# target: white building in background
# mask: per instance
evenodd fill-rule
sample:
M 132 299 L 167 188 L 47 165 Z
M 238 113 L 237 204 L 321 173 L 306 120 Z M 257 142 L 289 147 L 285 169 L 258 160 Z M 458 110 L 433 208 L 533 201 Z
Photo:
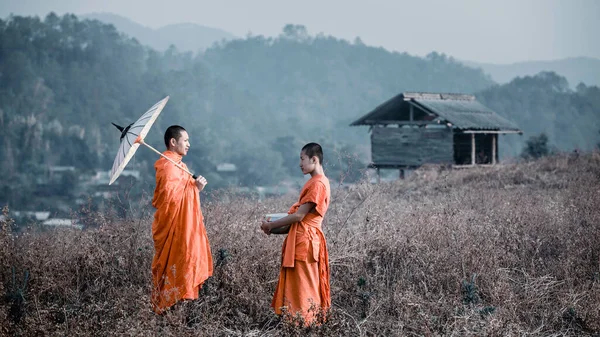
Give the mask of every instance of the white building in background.
M 98 170 L 95 175 L 88 180 L 94 185 L 107 185 L 110 181 L 110 171 Z M 139 170 L 124 169 L 120 175 L 121 177 L 125 176 L 129 176 L 134 178 L 140 180 L 141 175 Z M 118 184 L 118 179 L 115 183 Z
M 219 163 L 216 168 L 217 172 L 233 172 L 237 171 L 237 168 L 235 164 L 231 163 Z
M 81 229 L 84 227 L 81 225 L 79 225 L 77 220 L 61 218 L 52 218 L 44 221 L 41 223 L 45 226 L 58 227 Z
M 97 170 L 95 175 L 91 177 L 90 181 L 95 185 L 108 185 L 108 184 L 110 180 L 110 171 L 99 170 L 98 172 Z
M 38 221 L 43 221 L 48 219 L 50 215 L 50 212 L 44 211 L 11 211 L 11 214 L 15 216 L 16 217 L 30 217 Z
M 140 174 L 139 170 L 132 170 L 124 169 L 120 175 L 120 177 L 125 176 L 130 176 L 136 178 L 138 181 L 140 178 Z

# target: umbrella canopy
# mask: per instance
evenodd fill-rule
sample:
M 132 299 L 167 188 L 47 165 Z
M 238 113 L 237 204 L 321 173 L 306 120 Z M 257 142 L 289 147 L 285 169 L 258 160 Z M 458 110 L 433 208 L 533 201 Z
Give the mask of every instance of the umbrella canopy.
M 143 140 L 169 99 L 169 95 L 155 104 L 135 122 L 124 128 L 113 123 L 121 132 L 119 149 L 113 164 L 111 172 L 109 185 L 111 185 L 119 176 L 135 153 L 140 144 L 144 144 Z

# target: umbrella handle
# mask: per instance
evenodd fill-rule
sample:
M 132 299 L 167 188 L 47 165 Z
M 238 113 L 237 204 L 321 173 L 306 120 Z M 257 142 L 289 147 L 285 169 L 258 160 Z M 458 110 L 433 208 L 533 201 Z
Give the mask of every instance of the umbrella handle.
M 143 141 L 143 139 L 139 138 L 136 141 L 136 142 L 146 146 L 147 147 L 172 163 L 177 167 L 181 169 L 190 175 L 191 175 L 195 181 L 198 177 L 182 166 L 166 156 Z

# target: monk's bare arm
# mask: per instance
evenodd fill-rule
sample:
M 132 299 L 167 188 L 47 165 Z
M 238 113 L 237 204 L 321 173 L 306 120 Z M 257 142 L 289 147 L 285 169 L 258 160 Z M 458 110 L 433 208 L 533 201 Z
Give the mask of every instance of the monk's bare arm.
M 293 224 L 293 223 L 302 221 L 307 214 L 315 208 L 315 204 L 310 202 L 304 204 L 300 206 L 296 212 L 285 217 L 272 222 L 263 221 L 261 227 L 263 231 L 267 230 L 269 231 L 276 228 L 282 227 Z

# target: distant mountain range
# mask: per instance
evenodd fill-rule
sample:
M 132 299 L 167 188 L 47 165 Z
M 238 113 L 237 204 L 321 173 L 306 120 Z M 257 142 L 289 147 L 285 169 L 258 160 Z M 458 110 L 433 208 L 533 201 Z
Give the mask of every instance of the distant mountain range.
M 164 51 L 171 45 L 175 45 L 178 51 L 190 51 L 194 52 L 203 51 L 211 46 L 216 42 L 235 39 L 235 35 L 220 29 L 203 26 L 191 23 L 174 24 L 157 29 L 146 27 L 127 18 L 111 13 L 95 13 L 81 16 L 82 18 L 93 19 L 114 25 L 118 30 L 138 40 L 141 44 L 149 46 L 160 51 Z M 548 61 L 527 61 L 510 64 L 495 64 L 460 61 L 469 67 L 480 68 L 496 82 L 500 84 L 505 84 L 517 77 L 532 76 L 544 71 L 550 71 L 564 76 L 568 81 L 571 88 L 575 88 L 580 82 L 590 85 L 600 86 L 600 59 L 585 57 L 577 57 L 565 59 Z
M 600 86 L 600 59 L 585 57 L 566 58 L 565 59 L 548 61 L 529 61 L 510 64 L 491 64 L 462 61 L 465 65 L 482 69 L 486 73 L 490 75 L 494 81 L 502 84 L 507 83 L 516 77 L 520 77 L 537 74 L 543 71 L 551 71 L 559 74 L 565 77 L 568 81 L 571 87 L 574 88 L 581 82 L 590 85 Z
M 168 25 L 158 29 L 154 29 L 144 26 L 124 17 L 110 13 L 93 13 L 79 16 L 84 19 L 94 19 L 106 23 L 114 25 L 116 29 L 138 40 L 141 44 L 149 46 L 159 51 L 163 51 L 168 49 L 170 45 L 174 45 L 178 50 L 183 52 L 188 51 L 194 52 L 202 51 L 211 46 L 216 42 L 223 40 L 230 40 L 237 37 L 230 33 L 220 29 L 203 26 L 192 23 L 185 23 Z

